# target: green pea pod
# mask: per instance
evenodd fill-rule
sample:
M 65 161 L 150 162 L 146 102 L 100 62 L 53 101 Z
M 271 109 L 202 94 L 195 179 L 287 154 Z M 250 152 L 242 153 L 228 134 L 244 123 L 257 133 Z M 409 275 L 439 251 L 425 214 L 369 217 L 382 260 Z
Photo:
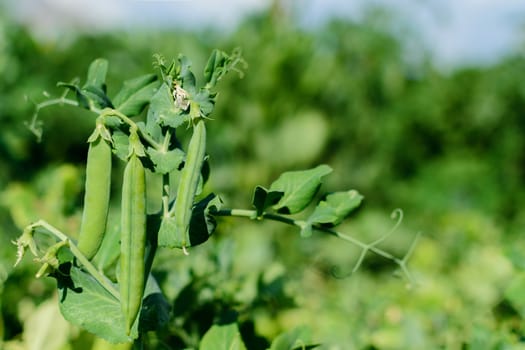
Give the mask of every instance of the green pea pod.
M 137 155 L 133 152 L 125 168 L 122 189 L 121 235 L 121 248 L 119 278 L 121 305 L 126 325 L 127 334 L 130 334 L 131 329 L 139 313 L 144 292 L 145 278 L 145 255 L 146 233 L 146 195 L 145 172 L 143 165 Z
M 104 236 L 109 208 L 111 175 L 111 145 L 99 135 L 94 141 L 90 142 L 87 159 L 84 205 L 84 209 L 80 229 L 78 244 L 78 249 L 84 254 L 86 258 L 90 259 L 95 255 L 99 248 Z
M 173 230 L 160 230 L 159 235 L 158 242 L 160 246 L 175 247 L 185 249 L 190 246 L 189 231 L 189 226 L 192 214 L 192 209 L 201 174 L 201 170 L 205 160 L 206 138 L 206 130 L 204 120 L 200 119 L 195 125 L 192 137 L 188 146 L 185 164 L 182 170 L 177 190 L 176 200 L 173 208 L 170 212 L 170 217 L 174 217 Z M 166 222 L 171 219 L 165 218 Z

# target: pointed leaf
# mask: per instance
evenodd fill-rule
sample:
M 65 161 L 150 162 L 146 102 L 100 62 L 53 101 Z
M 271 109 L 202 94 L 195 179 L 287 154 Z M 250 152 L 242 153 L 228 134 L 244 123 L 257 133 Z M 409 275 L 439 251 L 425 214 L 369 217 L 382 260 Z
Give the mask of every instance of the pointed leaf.
M 206 333 L 203 337 L 199 346 L 199 350 L 246 350 L 246 347 L 243 342 L 237 324 L 233 323 L 234 324 L 222 325 L 213 325 Z
M 85 84 L 82 88 L 93 87 L 103 90 L 105 93 L 105 86 L 106 76 L 108 68 L 108 62 L 106 59 L 98 58 L 93 61 L 90 65 L 88 70 L 87 79 Z
M 177 148 L 166 152 L 162 152 L 151 147 L 147 148 L 147 153 L 150 159 L 153 163 L 155 168 L 155 172 L 163 174 L 169 173 L 177 169 L 184 161 L 185 155 L 183 151 Z
M 114 99 L 114 104 L 119 111 L 125 115 L 131 116 L 139 114 L 150 101 L 157 90 L 158 84 L 156 75 L 152 74 L 147 74 L 124 82 L 123 86 Z
M 280 201 L 273 207 L 276 210 L 280 213 L 289 214 L 293 214 L 301 211 L 310 203 L 320 187 L 322 177 L 332 172 L 332 169 L 326 165 L 320 165 L 315 168 L 302 171 L 292 171 L 283 173 L 270 187 L 270 191 L 284 192 L 284 194 Z
M 254 191 L 252 202 L 252 204 L 255 208 L 259 218 L 264 212 L 267 208 L 272 206 L 279 202 L 279 200 L 284 196 L 284 192 L 273 191 L 269 191 L 261 186 L 257 186 Z
M 126 335 L 123 316 L 121 309 L 120 302 L 101 286 L 92 276 L 85 273 L 75 266 L 70 266 L 70 272 L 65 274 L 59 273 L 55 274 L 58 284 L 60 303 L 60 309 L 65 319 L 110 342 L 115 343 L 129 342 L 138 336 L 137 329 L 137 325 L 134 326 L 130 336 Z
M 166 84 L 162 84 L 161 86 L 153 96 L 151 100 L 147 118 L 147 129 L 154 128 L 153 124 L 169 126 L 175 128 L 182 124 L 185 120 L 184 116 L 180 114 L 180 110 L 175 107 L 173 98 L 171 94 L 169 86 Z
M 312 223 L 325 224 L 333 226 L 337 225 L 356 208 L 360 205 L 364 197 L 355 190 L 351 190 L 349 191 L 332 193 L 327 196 L 325 200 L 321 201 L 317 206 L 309 218 L 308 221 Z

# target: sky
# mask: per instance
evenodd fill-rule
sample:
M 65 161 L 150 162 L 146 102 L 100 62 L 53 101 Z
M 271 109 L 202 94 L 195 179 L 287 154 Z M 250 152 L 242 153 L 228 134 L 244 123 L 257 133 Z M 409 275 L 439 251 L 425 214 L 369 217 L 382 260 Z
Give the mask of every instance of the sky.
M 281 1 L 297 11 L 301 23 L 306 27 L 315 27 L 334 17 L 347 18 L 358 20 L 364 16 L 367 6 L 377 4 L 387 9 L 401 19 L 402 27 L 408 27 L 418 34 L 432 54 L 437 64 L 446 67 L 477 64 L 491 64 L 510 52 L 524 53 L 525 33 L 525 0 L 315 0 L 285 0 Z M 68 0 L 6 0 L 14 17 L 27 24 L 41 37 L 48 38 L 60 33 L 76 30 L 89 31 L 119 29 L 135 29 L 143 27 L 172 27 L 197 28 L 204 26 L 211 26 L 221 30 L 232 30 L 246 15 L 263 9 L 269 5 L 269 0 Z

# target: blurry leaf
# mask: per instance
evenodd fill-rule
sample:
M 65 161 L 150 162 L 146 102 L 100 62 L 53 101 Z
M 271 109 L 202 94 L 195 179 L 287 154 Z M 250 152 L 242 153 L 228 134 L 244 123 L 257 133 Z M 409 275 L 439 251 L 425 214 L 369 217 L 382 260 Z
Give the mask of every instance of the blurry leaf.
M 160 88 L 156 92 L 151 99 L 147 117 L 147 123 L 146 127 L 149 130 L 155 127 L 151 124 L 163 125 L 175 128 L 182 124 L 185 120 L 184 116 L 175 108 L 173 98 L 170 92 L 170 87 L 166 84 L 162 84 Z
M 157 150 L 148 146 L 147 153 L 150 159 L 153 163 L 155 167 L 155 171 L 162 174 L 166 174 L 171 172 L 177 169 L 183 163 L 185 156 L 184 152 L 177 148 L 169 151 L 163 152 Z
M 332 172 L 332 169 L 326 165 L 320 165 L 315 168 L 302 171 L 292 171 L 283 173 L 270 187 L 270 191 L 283 192 L 284 194 L 280 201 L 273 208 L 280 213 L 289 214 L 293 214 L 301 211 L 310 203 L 320 187 L 322 177 Z
M 269 191 L 261 186 L 257 186 L 254 191 L 252 202 L 252 205 L 256 208 L 257 216 L 260 217 L 268 207 L 272 206 L 279 202 L 279 200 L 283 197 L 284 193 L 277 191 Z
M 270 350 L 291 350 L 314 349 L 320 345 L 307 345 L 310 341 L 311 337 L 311 333 L 309 328 L 305 327 L 298 327 L 296 328 L 281 334 L 275 338 L 271 345 Z
M 121 89 L 113 99 L 116 109 L 125 115 L 129 116 L 138 115 L 150 101 L 158 87 L 157 76 L 154 74 L 147 74 L 133 79 L 127 80 L 123 83 L 123 87 Z
M 138 337 L 137 328 L 137 323 L 133 326 L 130 336 L 126 335 L 123 316 L 121 309 L 120 302 L 107 291 L 91 276 L 83 272 L 77 267 L 71 266 L 69 273 L 59 273 L 55 274 L 58 284 L 60 303 L 60 309 L 65 319 L 110 342 L 115 343 L 129 342 Z
M 247 350 L 242 340 L 238 327 L 236 323 L 225 325 L 213 325 L 204 335 L 199 346 L 199 350 Z
M 92 87 L 96 88 L 100 90 L 105 94 L 106 88 L 106 84 L 105 84 L 108 67 L 108 62 L 106 59 L 98 58 L 93 61 L 90 65 L 88 70 L 86 82 L 82 89 L 88 89 Z
M 361 204 L 363 196 L 354 190 L 349 190 L 351 191 L 338 192 L 327 195 L 326 199 L 320 202 L 307 220 L 312 223 L 327 224 L 333 226 L 338 225 L 342 220 Z
M 525 318 L 525 273 L 522 273 L 513 278 L 510 284 L 507 288 L 504 294 L 506 298 L 518 312 L 522 318 Z
M 56 303 L 56 297 L 45 301 L 37 307 L 35 311 L 29 316 L 24 325 L 25 332 L 23 333 L 25 349 L 30 350 L 53 350 L 63 348 L 68 342 L 70 325 L 61 317 L 59 309 Z
M 231 70 L 237 70 L 238 72 L 242 72 L 234 66 L 240 63 L 245 63 L 241 56 L 240 50 L 236 49 L 229 55 L 224 52 L 220 50 L 215 49 L 210 56 L 204 70 L 204 75 L 206 83 L 206 89 L 213 88 L 221 78 Z

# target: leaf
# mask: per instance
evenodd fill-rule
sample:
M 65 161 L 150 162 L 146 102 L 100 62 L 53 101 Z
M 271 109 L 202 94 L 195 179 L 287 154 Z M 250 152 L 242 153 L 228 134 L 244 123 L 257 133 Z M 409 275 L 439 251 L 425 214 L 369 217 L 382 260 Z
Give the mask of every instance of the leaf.
M 142 303 L 139 321 L 139 328 L 141 332 L 154 331 L 160 329 L 166 325 L 169 321 L 170 305 L 162 293 L 158 284 L 154 277 L 150 274 L 148 278 Z
M 102 109 L 108 107 L 113 109 L 113 105 L 109 98 L 106 94 L 104 90 L 98 87 L 94 86 L 87 86 L 82 89 L 82 93 L 86 96 L 91 103 L 90 104 L 91 106 L 95 106 Z
M 284 192 L 284 194 L 280 201 L 273 207 L 277 212 L 287 214 L 293 214 L 301 211 L 310 203 L 320 187 L 322 177 L 332 172 L 332 169 L 326 165 L 320 165 L 315 168 L 302 171 L 292 171 L 283 173 L 270 187 L 270 191 Z
M 179 55 L 178 59 L 180 67 L 179 77 L 181 80 L 182 86 L 188 93 L 193 94 L 196 92 L 196 80 L 194 75 L 191 70 L 191 61 L 187 57 L 183 55 Z
M 154 124 L 167 126 L 175 128 L 182 124 L 187 119 L 180 112 L 180 110 L 175 107 L 172 95 L 171 95 L 169 86 L 164 82 L 151 99 L 147 117 L 147 130 L 154 128 Z
M 98 58 L 93 61 L 90 65 L 88 69 L 87 78 L 86 82 L 82 89 L 85 89 L 91 87 L 97 88 L 101 90 L 105 93 L 106 89 L 106 84 L 105 84 L 108 67 L 108 62 L 106 59 Z
M 115 130 L 112 135 L 114 149 L 115 155 L 119 158 L 124 161 L 127 161 L 128 156 L 129 152 L 129 136 L 124 133 L 124 132 L 117 130 Z
M 242 59 L 240 50 L 236 49 L 229 55 L 222 51 L 215 49 L 210 56 L 204 70 L 204 75 L 206 82 L 206 89 L 210 89 L 214 87 L 221 78 L 231 70 L 235 70 L 242 74 L 241 70 L 235 67 L 238 64 L 242 64 L 246 65 L 245 61 Z
M 177 169 L 184 161 L 185 155 L 183 151 L 178 148 L 164 152 L 159 151 L 151 147 L 148 147 L 147 152 L 151 161 L 153 162 L 155 168 L 155 172 L 166 174 L 171 172 Z
M 81 327 L 94 334 L 112 343 L 118 343 L 129 342 L 138 337 L 137 324 L 133 327 L 130 337 L 126 335 L 123 316 L 121 309 L 120 302 L 105 289 L 90 275 L 80 270 L 80 268 L 70 265 L 70 270 L 55 274 L 58 284 L 60 304 L 60 310 L 65 319 L 74 324 Z
M 238 327 L 236 323 L 225 325 L 213 325 L 204 335 L 199 346 L 199 350 L 246 350 L 246 347 L 243 342 Z
M 147 74 L 136 78 L 124 81 L 123 86 L 113 100 L 117 110 L 126 115 L 131 116 L 139 114 L 150 101 L 157 90 L 158 86 L 157 77 L 155 74 Z
M 207 90 L 201 90 L 193 97 L 192 102 L 192 106 L 198 106 L 198 110 L 200 115 L 205 116 L 209 116 L 214 108 L 215 102 L 215 98 L 216 94 L 212 94 Z
M 56 84 L 59 87 L 63 87 L 68 89 L 74 92 L 78 103 L 80 107 L 87 109 L 90 109 L 90 105 L 88 97 L 87 97 L 77 85 L 68 83 L 60 82 Z
M 351 190 L 349 191 L 332 193 L 327 196 L 326 199 L 320 202 L 308 219 L 309 223 L 328 224 L 331 226 L 336 226 L 355 209 L 360 205 L 364 197 L 355 190 Z
M 215 49 L 210 56 L 204 70 L 204 76 L 206 81 L 210 86 L 214 86 L 222 74 L 222 69 L 225 65 L 228 56 L 225 52 Z
M 219 210 L 222 205 L 222 201 L 219 197 L 212 193 L 197 203 L 193 208 L 189 228 L 188 237 L 185 237 L 186 232 L 180 232 L 176 230 L 175 217 L 163 217 L 161 223 L 158 235 L 158 244 L 163 247 L 180 248 L 194 246 L 203 243 L 208 240 L 215 230 L 217 224 L 213 215 L 213 211 Z
M 274 339 L 269 350 L 302 350 L 313 349 L 319 346 L 318 344 L 313 344 L 307 345 L 310 341 L 311 335 L 310 329 L 303 326 L 301 326 L 281 334 Z
M 283 197 L 284 193 L 277 191 L 269 191 L 261 186 L 257 186 L 254 191 L 252 202 L 252 205 L 256 208 L 257 216 L 260 217 L 268 207 L 272 206 L 279 202 L 279 200 Z

